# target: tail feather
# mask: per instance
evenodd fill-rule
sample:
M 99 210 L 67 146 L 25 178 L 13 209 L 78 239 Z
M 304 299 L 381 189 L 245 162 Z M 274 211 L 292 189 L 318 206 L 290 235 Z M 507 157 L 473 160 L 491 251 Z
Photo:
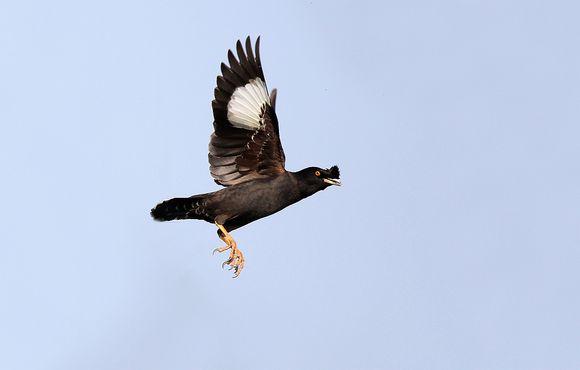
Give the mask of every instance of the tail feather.
M 175 198 L 164 201 L 155 206 L 150 213 L 153 218 L 158 221 L 167 221 L 181 219 L 199 219 L 208 221 L 212 221 L 205 208 L 205 201 L 207 194 L 197 195 L 187 198 Z

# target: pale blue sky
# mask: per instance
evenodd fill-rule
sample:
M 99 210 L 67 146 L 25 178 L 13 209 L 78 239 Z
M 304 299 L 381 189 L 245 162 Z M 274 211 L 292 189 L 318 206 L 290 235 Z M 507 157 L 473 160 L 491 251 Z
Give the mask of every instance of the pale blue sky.
M 0 149 L 2 205 L 0 263 L 0 368 L 8 370 L 135 370 L 438 369 L 559 370 L 580 368 L 580 88 L 579 5 L 575 2 L 499 1 L 383 2 L 303 1 L 289 5 L 249 1 L 211 5 L 182 1 L 145 2 L 7 1 L 0 3 Z M 238 280 L 219 268 L 224 256 L 211 256 L 211 250 L 220 244 L 213 225 L 200 222 L 153 223 L 147 211 L 161 199 L 217 190 L 208 173 L 206 153 L 212 120 L 210 102 L 219 65 L 238 38 L 262 35 L 262 60 L 269 88 L 279 87 L 277 110 L 289 169 L 339 164 L 345 186 L 331 189 L 233 233 L 247 258 L 247 266 Z

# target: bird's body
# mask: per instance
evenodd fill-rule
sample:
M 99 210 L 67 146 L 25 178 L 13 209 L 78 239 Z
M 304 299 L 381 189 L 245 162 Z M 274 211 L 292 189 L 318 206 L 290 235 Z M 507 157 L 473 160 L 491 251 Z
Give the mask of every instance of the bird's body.
M 215 221 L 225 226 L 227 230 L 234 230 L 254 221 L 275 213 L 290 205 L 295 203 L 301 199 L 300 193 L 296 187 L 296 181 L 291 173 L 287 172 L 268 179 L 259 179 L 226 188 L 215 193 L 210 197 L 209 204 L 215 214 Z M 227 203 L 227 208 L 222 205 Z
M 231 231 L 246 225 L 261 218 L 271 215 L 313 194 L 319 190 L 315 187 L 308 187 L 300 181 L 301 173 L 286 172 L 271 178 L 254 180 L 228 187 L 215 192 L 193 196 L 188 198 L 176 198 L 160 203 L 152 212 L 153 217 L 159 220 L 186 219 L 200 219 L 212 223 L 216 222 L 224 226 L 227 230 Z
M 226 188 L 214 192 L 196 195 L 186 198 L 173 198 L 159 204 L 150 212 L 153 218 L 160 221 L 183 219 L 198 219 L 217 224 L 219 237 L 226 243 L 226 247 L 216 248 L 220 252 L 230 249 L 230 257 L 225 263 L 234 269 L 236 277 L 244 266 L 244 259 L 235 242 L 228 232 L 275 213 L 292 204 L 332 185 L 340 185 L 338 166 L 327 169 L 309 167 L 297 172 L 290 172 L 285 169 L 285 157 L 279 137 L 278 121 L 275 112 L 276 90 L 268 93 L 261 65 L 259 51 L 259 37 L 256 43 L 254 56 L 249 38 L 246 38 L 246 53 L 238 40 L 237 47 L 238 60 L 230 50 L 228 57 L 230 68 L 222 63 L 222 76 L 218 76 L 215 99 L 212 103 L 214 115 L 214 131 L 210 139 L 209 152 L 210 172 L 216 182 Z

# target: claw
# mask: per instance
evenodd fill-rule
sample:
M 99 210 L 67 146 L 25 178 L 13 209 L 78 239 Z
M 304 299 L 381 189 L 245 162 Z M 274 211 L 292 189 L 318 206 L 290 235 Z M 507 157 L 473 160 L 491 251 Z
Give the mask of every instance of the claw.
M 212 254 L 216 254 L 214 253 L 217 252 L 221 253 L 231 248 L 229 245 L 226 245 L 226 246 L 215 248 L 212 253 Z

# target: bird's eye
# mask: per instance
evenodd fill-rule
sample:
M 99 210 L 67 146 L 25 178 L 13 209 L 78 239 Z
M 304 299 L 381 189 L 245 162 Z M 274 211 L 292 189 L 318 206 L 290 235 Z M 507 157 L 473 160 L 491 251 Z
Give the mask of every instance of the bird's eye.
M 321 174 L 320 171 L 316 171 L 315 174 L 318 178 Z

